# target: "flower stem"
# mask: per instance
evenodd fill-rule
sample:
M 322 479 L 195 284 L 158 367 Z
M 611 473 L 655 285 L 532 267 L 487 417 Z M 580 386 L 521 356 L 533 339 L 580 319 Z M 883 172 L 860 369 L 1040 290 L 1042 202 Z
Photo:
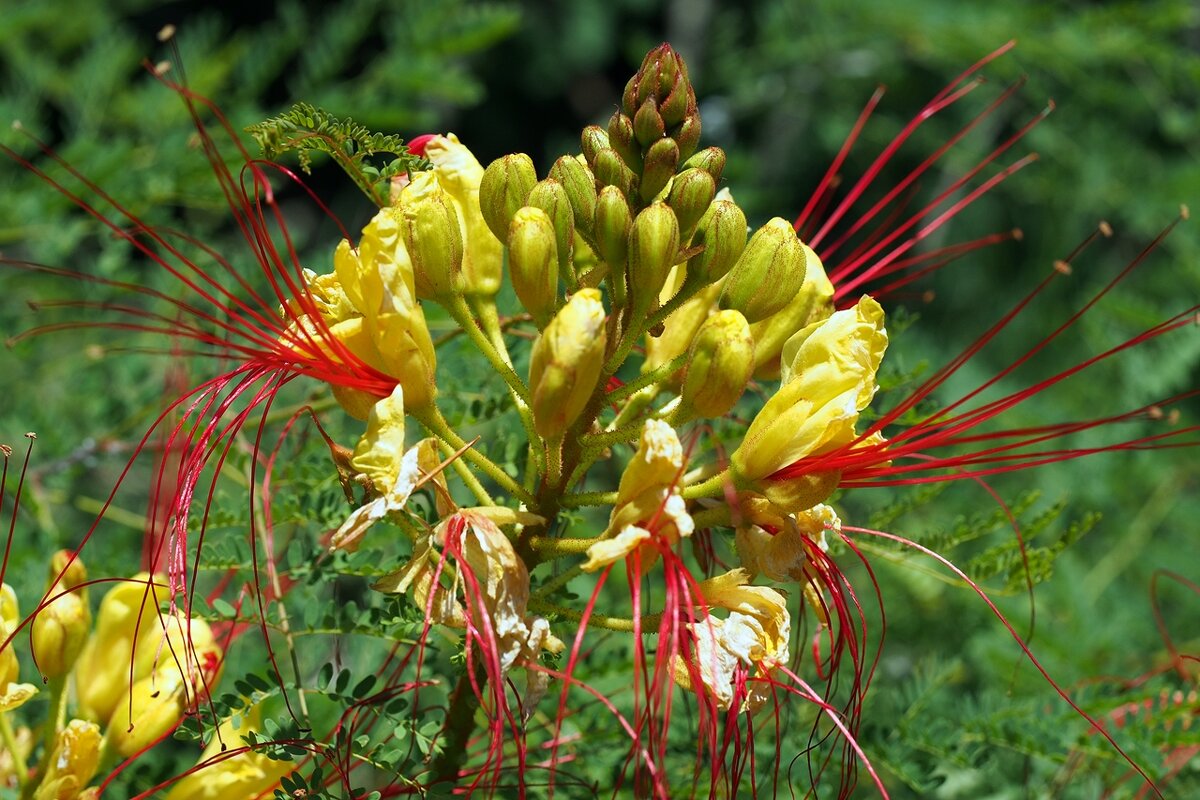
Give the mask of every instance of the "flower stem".
M 21 757 L 14 732 L 9 721 L 6 713 L 0 711 L 0 740 L 11 757 L 12 761 L 12 769 L 16 777 L 19 788 L 23 791 L 28 783 L 28 769 L 23 757 Z
M 701 482 L 685 487 L 682 492 L 684 499 L 690 500 L 705 497 L 718 497 L 731 480 L 729 467 L 714 475 Z
M 472 342 L 493 368 L 502 377 L 519 400 L 528 408 L 529 402 L 529 392 L 528 388 L 477 324 L 466 301 L 460 296 L 456 296 L 446 302 L 446 309 Z
M 534 498 L 496 464 L 477 450 L 467 447 L 463 456 L 509 494 L 527 504 L 531 504 Z M 437 407 L 432 405 L 427 408 L 411 411 L 412 415 L 433 434 L 457 450 L 466 447 L 467 443 L 448 424 Z
M 591 546 L 600 540 L 600 538 L 559 538 L 535 536 L 529 539 L 529 546 L 538 551 L 540 556 L 546 559 L 551 559 L 565 556 L 585 553 Z
M 587 626 L 622 632 L 632 632 L 636 629 L 634 619 L 592 613 L 585 617 Z M 531 598 L 528 605 L 529 610 L 541 614 L 553 614 L 577 622 L 584 622 L 585 616 L 581 611 L 563 607 L 538 599 Z M 642 634 L 657 634 L 662 617 L 661 613 L 643 615 L 638 621 Z

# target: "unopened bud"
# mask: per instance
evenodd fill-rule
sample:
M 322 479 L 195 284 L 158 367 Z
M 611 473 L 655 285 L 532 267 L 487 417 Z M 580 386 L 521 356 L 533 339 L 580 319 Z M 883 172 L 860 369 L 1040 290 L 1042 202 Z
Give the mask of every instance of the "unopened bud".
M 729 274 L 720 302 L 722 307 L 738 309 L 752 323 L 764 319 L 785 307 L 803 285 L 806 269 L 806 259 L 803 246 L 789 222 L 776 216 L 755 232 Z
M 700 117 L 698 112 L 693 112 L 686 117 L 677 129 L 672 130 L 669 134 L 677 143 L 681 160 L 686 160 L 694 154 L 699 144 L 701 133 Z
M 632 170 L 626 164 L 616 150 L 608 147 L 598 152 L 593 168 L 593 172 L 599 184 L 603 186 L 615 186 L 627 196 L 631 194 L 635 180 L 635 176 Z
M 412 261 L 417 297 L 439 299 L 447 298 L 459 291 L 463 257 L 463 244 L 460 223 L 452 202 L 438 183 L 433 171 L 418 174 L 401 193 L 399 200 L 402 213 L 401 231 L 407 251 Z
M 754 347 L 749 326 L 742 314 L 735 310 L 724 310 L 708 318 L 701 327 L 691 345 L 689 361 L 681 392 L 682 405 L 702 417 L 714 418 L 723 416 L 731 410 L 741 396 L 751 376 Z
M 616 186 L 607 186 L 601 190 L 597 204 L 595 223 L 595 236 L 599 254 L 614 271 L 623 270 L 627 256 L 629 235 L 632 224 L 632 216 L 625 196 Z
M 18 599 L 14 590 L 6 582 L 0 585 L 0 620 L 7 624 L 10 630 L 14 629 L 20 620 Z
M 561 437 L 582 412 L 596 387 L 599 377 L 606 345 L 605 314 L 599 289 L 584 289 L 574 294 L 550 322 L 534 344 L 531 357 L 530 380 L 534 426 L 537 434 L 546 440 Z
M 537 181 L 535 168 L 529 156 L 524 154 L 509 154 L 493 161 L 484 172 L 479 189 L 480 208 L 485 222 L 496 238 L 502 242 L 506 240 L 510 223 L 517 210 L 525 205 L 529 192 Z
M 532 315 L 539 329 L 544 329 L 554 314 L 557 306 L 558 266 L 555 233 L 550 217 L 540 208 L 526 207 L 518 210 L 511 224 L 508 239 L 510 274 L 512 285 L 521 303 Z
M 714 200 L 699 221 L 691 242 L 692 247 L 702 246 L 703 250 L 688 260 L 688 273 L 705 284 L 712 284 L 724 277 L 732 268 L 745 249 L 748 233 L 745 215 L 737 204 L 731 200 Z
M 594 165 L 600 151 L 611 146 L 608 135 L 600 126 L 592 125 L 584 128 L 581 135 L 581 148 L 588 165 Z
M 52 556 L 49 571 L 49 578 L 52 582 L 63 572 L 62 578 L 55 587 L 60 591 L 70 590 L 87 581 L 87 571 L 82 559 L 72 551 L 63 549 L 55 552 Z
M 105 745 L 124 758 L 130 758 L 166 735 L 180 723 L 188 702 L 184 678 L 178 666 L 171 664 L 138 681 L 131 687 L 128 701 L 119 703 L 108 722 L 106 729 Z
M 623 162 L 634 172 L 640 172 L 642 165 L 642 156 L 640 147 L 636 139 L 636 135 L 633 123 L 629 117 L 617 110 L 610 119 L 608 129 L 609 146 L 619 154 Z
M 575 221 L 571 202 L 563 185 L 556 180 L 549 178 L 537 183 L 530 192 L 527 202 L 528 206 L 539 208 L 546 212 L 553 226 L 556 240 L 556 252 L 560 274 L 566 278 L 570 274 L 574 242 Z
M 432 162 L 439 184 L 454 205 L 459 222 L 463 248 L 461 288 L 465 295 L 489 298 L 494 297 L 499 290 L 502 278 L 503 253 L 501 241 L 491 234 L 481 212 L 479 190 L 484 170 L 474 155 L 453 133 L 443 135 L 433 135 L 424 145 L 424 155 Z
M 589 233 L 593 230 L 597 197 L 594 177 L 589 168 L 578 159 L 571 156 L 561 156 L 549 170 L 549 177 L 559 182 L 565 190 L 572 209 L 576 227 Z
M 689 115 L 694 115 L 696 111 L 696 102 L 694 92 L 689 82 L 685 80 L 677 80 L 665 97 L 658 102 L 658 110 L 665 125 L 671 127 L 677 125 Z
M 53 678 L 67 674 L 74 665 L 84 646 L 90 630 L 90 611 L 86 603 L 76 593 L 72 592 L 57 597 L 37 613 L 32 624 L 33 652 L 38 666 L 46 677 Z
M 648 336 L 645 341 L 645 357 L 641 371 L 645 373 L 655 370 L 687 351 L 700 327 L 714 309 L 721 290 L 721 281 L 703 288 L 677 308 L 665 319 L 662 333 L 657 336 Z M 681 289 L 686 276 L 685 264 L 674 266 L 660 294 L 660 303 L 666 303 Z M 684 370 L 682 368 L 659 381 L 660 387 L 677 393 L 681 385 Z
M 755 346 L 754 357 L 754 377 L 760 380 L 773 380 L 780 377 L 781 367 L 781 354 L 785 342 L 794 334 L 807 326 L 828 318 L 833 311 L 834 288 L 825 273 L 821 261 L 808 246 L 804 245 L 806 260 L 806 271 L 805 280 L 800 290 L 783 309 L 751 326 Z
M 629 294 L 633 320 L 642 321 L 657 304 L 659 294 L 677 257 L 679 248 L 679 225 L 674 213 L 665 203 L 653 203 L 638 214 L 632 226 L 629 249 Z
M 656 101 L 652 98 L 647 98 L 640 106 L 633 119 L 633 132 L 638 143 L 643 147 L 647 147 L 664 136 L 665 132 L 665 125 L 662 117 L 659 113 Z
M 669 44 L 664 43 L 648 52 L 637 72 L 626 85 L 622 100 L 622 106 L 627 114 L 633 115 L 646 99 L 652 97 L 660 101 L 665 99 L 673 92 L 681 88 L 686 92 L 690 89 L 685 62 Z
M 77 800 L 84 788 L 92 779 L 98 769 L 102 736 L 99 727 L 94 723 L 76 719 L 70 721 L 65 728 L 57 733 L 51 757 L 46 761 L 46 769 L 33 796 L 33 800 Z
M 639 192 L 643 202 L 649 203 L 655 199 L 675 173 L 680 159 L 680 148 L 673 139 L 665 138 L 657 141 L 648 148 L 643 166 Z
M 683 168 L 697 168 L 709 173 L 713 177 L 714 181 L 719 183 L 726 163 L 726 154 L 721 148 L 713 146 L 700 151 L 694 154 L 683 163 Z
M 698 168 L 690 168 L 675 176 L 668 193 L 667 202 L 676 213 L 681 232 L 681 239 L 685 241 L 689 239 L 697 223 L 706 212 L 711 204 L 716 192 L 715 182 L 711 175 Z

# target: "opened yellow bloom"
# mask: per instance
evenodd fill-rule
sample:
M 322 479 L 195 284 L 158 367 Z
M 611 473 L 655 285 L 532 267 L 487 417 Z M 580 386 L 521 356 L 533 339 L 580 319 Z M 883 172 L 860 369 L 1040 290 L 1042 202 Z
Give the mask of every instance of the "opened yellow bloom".
M 278 785 L 279 781 L 296 767 L 291 761 L 274 760 L 250 749 L 222 758 L 223 748 L 236 748 L 249 732 L 262 731 L 261 710 L 256 705 L 240 718 L 240 724 L 235 727 L 233 718 L 222 722 L 217 735 L 213 737 L 203 752 L 199 763 L 207 765 L 183 777 L 171 789 L 165 800 L 239 800 L 257 797 Z
M 33 796 L 34 800 L 76 800 L 95 774 L 99 763 L 101 738 L 100 728 L 94 723 L 81 720 L 73 720 L 57 734 L 53 753 L 47 763 L 46 771 Z
M 676 681 L 687 688 L 694 688 L 693 677 L 697 675 L 720 709 L 729 709 L 733 704 L 741 676 L 746 678 L 746 689 L 739 711 L 752 711 L 764 704 L 772 696 L 768 679 L 773 668 L 789 660 L 790 619 L 784 595 L 772 588 L 748 585 L 749 575 L 745 570 L 738 569 L 702 582 L 697 589 L 710 615 L 687 626 L 695 638 L 694 658 L 691 670 L 677 658 L 674 669 Z M 712 616 L 713 610 L 728 610 L 724 619 Z
M 808 509 L 820 502 L 836 487 L 837 475 L 808 477 L 795 481 L 765 481 L 767 477 L 803 458 L 827 453 L 850 444 L 857 436 L 855 428 L 860 412 L 867 407 L 877 388 L 875 376 L 888 342 L 882 308 L 872 298 L 864 296 L 854 308 L 839 312 L 798 332 L 783 346 L 783 384 L 753 420 L 741 445 L 730 460 L 738 488 L 756 490 L 792 512 Z
M 426 453 L 426 464 L 434 450 L 429 439 L 407 450 L 404 449 L 405 426 L 404 421 L 404 389 L 398 384 L 392 395 L 377 402 L 370 412 L 367 429 L 356 445 L 350 464 L 357 474 L 367 479 L 378 496 L 353 512 L 332 537 L 331 549 L 356 550 L 362 538 L 374 523 L 403 508 L 411 494 L 422 479 L 421 454 Z
M 624 558 L 652 536 L 652 530 L 670 545 L 692 534 L 694 525 L 679 490 L 684 464 L 683 450 L 677 434 L 671 426 L 662 421 L 648 420 L 643 428 L 637 451 L 627 466 L 619 483 L 617 499 L 604 537 L 588 549 L 588 561 L 582 565 L 583 570 L 594 571 Z M 656 548 L 646 551 L 646 567 L 658 556 Z
M 806 511 L 780 515 L 760 516 L 752 514 L 746 524 L 738 527 L 735 536 L 737 551 L 743 567 L 753 574 L 760 574 L 777 581 L 805 581 L 809 578 L 804 569 L 809 562 L 808 548 L 814 546 L 823 551 L 828 550 L 824 534 L 827 529 L 840 531 L 841 521 L 830 506 L 821 504 Z M 761 526 L 766 524 L 773 532 Z

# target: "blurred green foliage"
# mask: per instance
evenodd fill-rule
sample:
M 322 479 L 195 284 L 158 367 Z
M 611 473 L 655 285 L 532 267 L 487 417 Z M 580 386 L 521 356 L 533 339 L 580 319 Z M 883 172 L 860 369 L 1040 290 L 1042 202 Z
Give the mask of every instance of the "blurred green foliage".
M 1083 303 L 1175 216 L 1178 204 L 1200 202 L 1200 9 L 1187 0 L 966 4 L 946 0 L 837 2 L 587 1 L 544 6 L 370 0 L 334 5 L 288 2 L 227 11 L 126 0 L 107 4 L 7 3 L 0 31 L 0 123 L 15 119 L 146 222 L 181 229 L 254 268 L 235 236 L 183 106 L 140 65 L 165 56 L 153 33 L 174 21 L 191 87 L 216 101 L 237 130 L 303 101 L 401 137 L 453 128 L 484 162 L 514 149 L 529 152 L 543 171 L 562 150 L 575 149 L 580 126 L 608 119 L 629 71 L 656 41 L 671 40 L 688 59 L 705 119 L 705 141 L 732 152 L 725 180 L 755 221 L 799 212 L 878 83 L 888 90 L 844 173 L 860 172 L 929 98 L 964 68 L 1013 37 L 1020 46 L 985 70 L 992 84 L 934 119 L 895 158 L 880 185 L 887 188 L 961 127 L 1008 83 L 1025 77 L 1027 86 L 922 180 L 924 196 L 947 184 L 1053 98 L 1057 109 L 1019 148 L 1042 157 L 957 218 L 941 244 L 1019 226 L 1024 240 L 983 251 L 923 283 L 937 294 L 889 355 L 911 372 L 918 362 L 942 365 L 1012 304 L 1105 218 L 1118 236 L 1092 245 L 1075 271 L 960 374 L 947 397 L 994 374 Z M 933 561 L 894 546 L 862 539 L 876 574 L 844 564 L 871 609 L 874 579 L 887 610 L 887 640 L 866 708 L 862 745 L 896 798 L 1096 797 L 1129 768 L 1056 696 L 979 598 Z M 1037 562 L 1035 652 L 1055 679 L 1098 718 L 1129 702 L 1150 700 L 1156 710 L 1113 732 L 1123 748 L 1154 777 L 1165 774 L 1165 752 L 1198 741 L 1181 723 L 1188 713 L 1158 699 L 1189 684 L 1174 672 L 1126 684 L 1169 664 L 1150 596 L 1151 577 L 1165 568 L 1200 581 L 1200 471 L 1193 451 L 1117 453 L 994 480 L 997 493 L 1025 508 L 1022 531 L 1058 557 Z M 113 350 L 157 346 L 138 336 L 95 336 L 86 331 L 26 338 L 0 354 L 0 441 L 13 443 L 29 428 L 40 436 L 11 559 L 34 564 L 55 547 L 76 545 L 170 386 L 166 361 Z M 987 491 L 966 483 L 941 492 L 854 492 L 841 507 L 848 525 L 871 520 L 941 551 L 960 565 L 991 565 L 978 573 L 1022 636 L 1030 633 L 1030 607 L 1008 527 Z M 0 161 L 0 251 L 7 256 L 170 289 L 158 269 L 34 176 Z M 1200 297 L 1200 235 L 1186 222 L 1170 235 L 1135 275 L 1033 366 L 1002 384 L 1011 390 L 1118 343 Z M 1093 416 L 1144 404 L 1197 386 L 1200 340 L 1193 332 L 1135 351 L 1025 405 L 1008 419 L 1016 426 Z M 104 288 L 6 268 L 0 271 L 0 330 L 8 336 L 70 315 L 29 314 L 25 301 L 111 300 Z M 140 545 L 151 463 L 135 470 L 89 557 L 97 574 L 124 572 Z M 281 525 L 328 524 L 338 509 L 337 491 L 310 448 L 286 478 L 314 494 L 299 507 L 280 505 Z M 338 229 L 297 194 L 286 205 L 296 242 L 315 268 L 325 269 Z M 1157 605 L 1182 651 L 1200 650 L 1199 597 L 1170 582 L 1161 584 Z M 303 624 L 356 631 L 360 612 L 378 624 L 384 603 L 354 577 L 312 584 L 314 596 L 354 599 L 353 615 Z M 351 230 L 370 210 L 353 187 L 320 161 L 311 185 Z M 781 750 L 789 758 L 810 744 L 811 711 L 791 709 Z M 219 528 L 235 539 L 246 501 L 232 490 L 218 498 Z M 1194 760 L 1162 788 L 1166 797 L 1200 794 L 1200 770 Z M 490 423 L 489 396 L 464 397 L 462 414 Z M 597 682 L 626 662 L 616 646 L 593 664 Z M 40 589 L 40 569 L 8 576 L 25 597 Z M 782 772 L 803 795 L 808 773 L 803 755 Z M 584 781 L 611 782 L 611 764 L 580 764 Z M 314 557 L 312 543 L 296 532 L 295 568 Z M 20 134 L 4 131 L 3 142 L 27 155 L 35 149 Z M 1059 542 L 1074 541 L 1095 511 L 1103 516 L 1087 536 L 1057 554 Z M 1186 424 L 1200 417 L 1195 399 L 1180 406 Z M 317 670 L 326 651 L 312 649 L 302 669 Z M 198 363 L 186 378 L 197 383 L 211 366 Z M 1137 792 L 1129 779 L 1116 796 Z

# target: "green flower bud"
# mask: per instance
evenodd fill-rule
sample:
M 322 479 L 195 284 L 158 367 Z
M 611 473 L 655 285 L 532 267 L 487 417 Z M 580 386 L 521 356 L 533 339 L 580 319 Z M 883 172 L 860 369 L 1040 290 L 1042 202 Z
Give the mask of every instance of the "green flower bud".
M 530 381 L 534 427 L 538 435 L 548 440 L 561 437 L 583 411 L 598 382 L 606 345 L 605 314 L 599 289 L 583 289 L 575 294 L 550 322 L 534 344 L 531 356 Z
M 676 126 L 687 117 L 696 114 L 696 101 L 693 88 L 687 81 L 676 81 L 675 85 L 658 104 L 658 112 L 666 126 Z
M 555 232 L 549 215 L 540 208 L 524 207 L 517 212 L 512 221 L 508 240 L 510 275 L 513 287 L 521 303 L 532 315 L 539 329 L 544 329 L 557 310 L 558 266 Z
M 653 98 L 647 98 L 640 106 L 634 117 L 632 127 L 637 142 L 643 147 L 647 147 L 665 135 L 665 125 L 662 117 L 659 113 L 656 103 Z
M 652 97 L 660 101 L 682 88 L 686 96 L 690 89 L 685 62 L 669 44 L 664 44 L 648 52 L 638 71 L 626 85 L 622 100 L 622 107 L 626 114 L 633 116 L 646 99 Z
M 750 379 L 753 368 L 754 345 L 748 324 L 742 314 L 735 310 L 723 310 L 709 317 L 702 325 L 691 345 L 689 361 L 681 390 L 682 406 L 698 416 L 712 418 L 721 417 L 730 411 L 738 401 Z
M 600 193 L 597 204 L 595 222 L 596 241 L 599 254 L 614 271 L 619 270 L 623 271 L 628 251 L 628 239 L 632 223 L 632 216 L 625 196 L 616 186 L 605 186 Z
M 593 230 L 597 197 L 594 177 L 589 168 L 578 159 L 571 156 L 561 156 L 549 170 L 549 177 L 559 182 L 565 190 L 571 205 L 576 227 L 590 234 Z
M 631 195 L 635 181 L 635 176 L 633 172 L 626 164 L 616 150 L 609 148 L 605 148 L 598 153 L 593 166 L 593 171 L 598 182 L 602 186 L 615 186 L 627 196 Z
M 594 165 L 600 151 L 611 146 L 609 141 L 608 134 L 600 126 L 592 125 L 584 128 L 581 135 L 581 145 L 584 156 L 589 165 Z
M 460 222 L 451 200 L 438 183 L 435 174 L 431 171 L 418 174 L 402 191 L 399 201 L 402 214 L 401 231 L 414 270 L 415 286 L 418 297 L 438 299 L 450 297 L 460 290 L 463 250 Z
M 527 202 L 528 206 L 539 208 L 546 212 L 554 226 L 559 271 L 565 278 L 570 274 L 574 241 L 575 221 L 570 199 L 563 185 L 556 180 L 549 178 L 537 183 L 530 192 Z
M 38 666 L 46 677 L 53 678 L 66 675 L 74 665 L 87 640 L 91 624 L 90 610 L 84 600 L 73 592 L 59 596 L 39 611 L 34 618 L 32 625 L 33 652 Z
M 652 204 L 640 212 L 634 220 L 630 236 L 628 281 L 629 301 L 632 312 L 632 319 L 641 322 L 658 304 L 658 296 L 678 255 L 679 247 L 679 227 L 675 213 L 665 204 L 660 202 Z
M 672 130 L 669 135 L 677 142 L 680 160 L 686 160 L 694 154 L 699 143 L 701 132 L 700 116 L 696 111 L 686 117 L 677 129 Z
M 709 173 L 713 177 L 714 181 L 719 183 L 726 161 L 726 155 L 722 149 L 716 146 L 707 148 L 696 153 L 686 160 L 683 165 L 683 169 L 692 168 L 697 168 Z
M 741 311 L 749 322 L 757 322 L 784 308 L 802 287 L 806 272 L 806 258 L 803 246 L 789 222 L 777 216 L 756 231 L 729 274 L 720 302 L 722 308 L 733 308 Z
M 688 260 L 688 273 L 708 284 L 714 283 L 722 278 L 731 270 L 745 248 L 748 234 L 745 215 L 737 204 L 730 200 L 717 200 L 712 202 L 699 221 L 691 242 L 692 247 L 703 246 L 703 250 Z
M 675 174 L 680 158 L 680 149 L 673 139 L 665 138 L 657 141 L 648 148 L 643 167 L 639 192 L 643 202 L 649 203 L 654 200 Z
M 785 343 L 792 335 L 810 325 L 828 318 L 833 312 L 833 301 L 834 287 L 827 277 L 820 259 L 807 245 L 803 245 L 806 258 L 806 276 L 801 289 L 783 309 L 751 326 L 755 344 L 754 359 L 754 377 L 760 380 L 773 380 L 780 377 L 781 367 L 780 357 Z
M 610 119 L 608 129 L 609 146 L 619 154 L 624 163 L 635 173 L 640 171 L 642 166 L 642 156 L 640 148 L 636 140 L 633 123 L 629 117 L 617 110 Z
M 535 168 L 529 156 L 524 154 L 510 154 L 495 160 L 485 170 L 479 186 L 479 198 L 482 215 L 489 229 L 502 242 L 507 239 L 509 225 L 515 212 L 525 205 L 529 192 L 537 181 Z
M 674 177 L 667 198 L 668 205 L 675 211 L 681 231 L 681 238 L 685 241 L 689 239 L 697 223 L 710 207 L 716 192 L 715 182 L 710 174 L 698 168 L 689 168 Z

